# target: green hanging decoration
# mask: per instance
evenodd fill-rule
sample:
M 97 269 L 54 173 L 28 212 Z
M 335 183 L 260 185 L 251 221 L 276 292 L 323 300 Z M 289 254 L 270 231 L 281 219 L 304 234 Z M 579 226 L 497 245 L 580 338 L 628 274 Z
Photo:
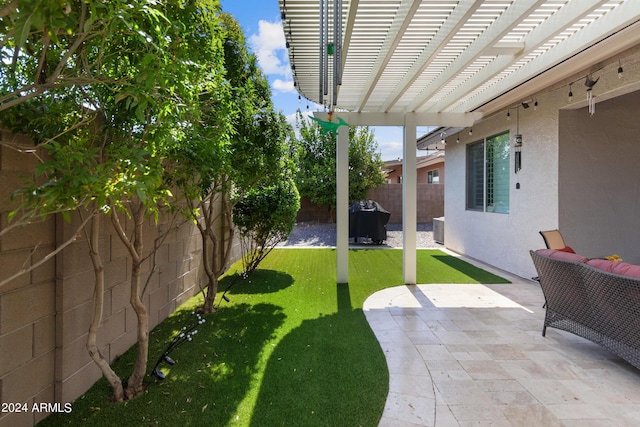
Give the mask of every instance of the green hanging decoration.
M 333 55 L 334 53 L 334 44 L 332 43 L 328 43 L 327 48 L 327 54 L 329 55 Z
M 336 136 L 339 126 L 349 126 L 349 124 L 344 121 L 341 117 L 338 117 L 337 122 L 329 121 L 325 121 L 318 119 L 313 116 L 308 116 L 313 120 L 317 122 L 320 126 L 322 135 L 332 131 Z

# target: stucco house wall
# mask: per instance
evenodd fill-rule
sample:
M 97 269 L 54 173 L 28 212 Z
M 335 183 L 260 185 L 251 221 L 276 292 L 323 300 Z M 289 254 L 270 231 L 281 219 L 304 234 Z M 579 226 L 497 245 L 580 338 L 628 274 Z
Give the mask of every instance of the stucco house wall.
M 561 166 L 559 176 L 559 226 L 567 242 L 574 250 L 589 257 L 602 257 L 616 253 L 626 262 L 640 264 L 640 201 L 640 122 L 639 118 L 640 90 L 623 96 L 597 103 L 595 116 L 591 117 L 586 108 L 560 111 L 560 147 L 559 156 Z
M 603 245 L 596 249 L 594 242 L 599 239 L 591 231 L 615 216 L 612 210 L 629 212 L 624 217 L 631 216 L 636 212 L 638 179 L 630 165 L 638 163 L 637 150 L 629 145 L 638 144 L 637 102 L 613 98 L 637 89 L 640 77 L 638 48 L 635 48 L 600 65 L 597 70 L 580 70 L 568 79 L 533 96 L 538 102 L 538 108 L 519 108 L 519 124 L 514 109 L 508 121 L 506 109 L 474 123 L 472 136 L 467 129 L 459 132 L 460 144 L 447 144 L 447 185 L 445 189 L 445 246 L 523 277 L 532 277 L 536 273 L 527 251 L 544 246 L 538 230 L 560 228 L 569 242 L 588 255 L 602 256 Z M 509 130 L 511 139 L 510 210 L 507 214 L 470 211 L 466 209 L 466 144 Z M 590 116 L 586 110 L 586 91 L 583 84 L 584 78 L 590 72 L 602 77 L 593 90 L 597 102 L 595 115 Z M 616 203 L 587 201 L 594 191 L 604 195 L 620 179 L 626 180 L 623 187 L 629 187 Z M 599 176 L 617 168 L 623 168 L 627 171 L 616 180 L 607 178 L 608 184 L 600 183 L 594 187 L 583 182 L 578 185 L 579 177 L 594 174 Z M 621 222 L 615 221 L 605 227 L 611 238 L 624 236 L 635 221 L 626 218 Z M 514 170 L 513 137 L 518 132 L 523 135 L 522 168 L 517 175 Z M 624 77 L 619 79 L 616 71 L 620 60 L 624 67 Z M 569 102 L 568 94 L 571 81 L 574 98 Z M 611 113 L 603 101 L 612 98 Z M 619 146 L 625 138 L 629 142 L 623 151 Z M 626 246 L 610 245 L 611 252 L 616 247 L 627 250 Z M 619 150 L 615 156 L 605 153 L 609 150 Z M 584 164 L 584 156 L 591 159 L 589 165 Z M 615 112 L 627 109 L 624 115 Z M 569 125 L 572 119 L 578 117 L 577 121 Z M 618 161 L 623 157 L 628 157 L 625 162 Z M 620 129 L 612 131 L 612 125 Z M 638 244 L 628 240 L 632 246 Z

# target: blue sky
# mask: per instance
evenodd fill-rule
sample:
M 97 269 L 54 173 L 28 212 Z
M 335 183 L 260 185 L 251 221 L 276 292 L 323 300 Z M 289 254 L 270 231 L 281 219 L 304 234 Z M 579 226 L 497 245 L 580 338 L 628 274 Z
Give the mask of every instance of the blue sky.
M 279 109 L 293 122 L 296 110 L 300 109 L 305 112 L 308 104 L 311 112 L 321 110 L 322 107 L 304 99 L 298 100 L 298 92 L 294 89 L 280 16 L 277 0 L 221 0 L 222 7 L 225 12 L 232 14 L 244 30 L 245 36 L 253 52 L 257 54 L 261 68 L 268 78 L 271 85 L 274 104 Z M 402 127 L 376 127 L 373 128 L 382 160 L 390 160 L 402 157 Z M 417 155 L 425 155 L 425 151 L 419 151 Z

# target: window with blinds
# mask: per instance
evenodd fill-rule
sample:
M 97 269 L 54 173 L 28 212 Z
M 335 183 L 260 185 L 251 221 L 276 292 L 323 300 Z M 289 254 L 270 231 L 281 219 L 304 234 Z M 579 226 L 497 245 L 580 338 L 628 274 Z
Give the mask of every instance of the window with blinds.
M 504 213 L 509 213 L 510 150 L 509 137 L 509 133 L 507 132 L 486 139 L 486 205 L 485 207 L 487 212 Z
M 509 213 L 510 147 L 509 131 L 467 145 L 466 150 L 466 209 L 471 210 L 498 213 Z
M 467 173 L 466 180 L 467 186 L 466 190 L 467 196 L 466 208 L 469 210 L 475 210 L 482 211 L 484 206 L 484 190 L 483 186 L 484 178 L 484 141 L 480 141 L 467 145 Z

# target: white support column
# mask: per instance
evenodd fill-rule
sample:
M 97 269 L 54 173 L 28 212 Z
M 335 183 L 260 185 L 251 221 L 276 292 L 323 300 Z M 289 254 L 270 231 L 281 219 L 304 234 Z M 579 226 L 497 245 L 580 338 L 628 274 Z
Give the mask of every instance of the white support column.
M 413 114 L 407 114 L 405 117 L 404 131 L 402 181 L 403 185 L 403 216 L 402 220 L 403 232 L 403 280 L 405 284 L 416 284 L 416 243 L 417 221 L 417 181 L 416 158 L 417 140 L 415 119 Z
M 348 246 L 349 232 L 348 193 L 349 180 L 348 179 L 348 170 L 349 126 L 342 126 L 338 128 L 336 158 L 336 189 L 337 193 L 336 202 L 336 242 L 337 264 L 337 283 L 348 283 Z

